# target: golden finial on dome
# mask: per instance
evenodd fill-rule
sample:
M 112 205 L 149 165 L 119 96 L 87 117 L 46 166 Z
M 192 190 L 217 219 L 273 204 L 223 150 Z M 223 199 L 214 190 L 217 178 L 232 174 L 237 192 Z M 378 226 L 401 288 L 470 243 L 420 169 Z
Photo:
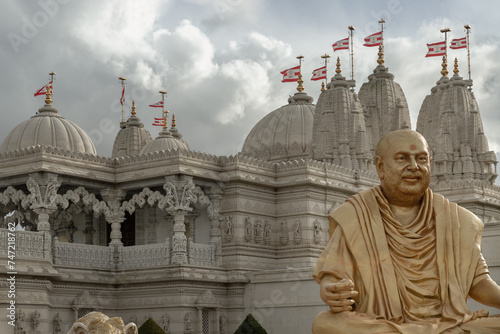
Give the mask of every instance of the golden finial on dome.
M 136 115 L 136 113 L 135 100 L 133 100 L 132 104 L 132 108 L 131 113 L 132 115 Z
M 380 65 L 384 65 L 384 54 L 383 50 L 382 45 L 379 45 L 378 57 L 379 55 L 377 62 Z
M 325 84 L 323 80 L 321 86 L 321 91 L 325 91 L 326 89 L 325 88 Z
M 50 86 L 47 86 L 46 91 L 46 95 L 45 104 L 48 105 L 52 105 L 53 100 L 52 100 L 51 96 L 52 92 Z
M 449 72 L 448 73 L 447 66 L 447 60 L 446 56 L 443 56 L 442 68 L 441 72 L 442 76 L 447 76 Z
M 171 127 L 174 128 L 176 127 L 175 118 L 175 114 L 173 114 L 172 117 Z
M 454 68 L 453 73 L 457 75 L 458 75 L 459 71 L 458 66 L 458 62 L 457 57 L 455 57 L 454 64 Z
M 302 92 L 304 90 L 302 76 L 301 71 L 301 67 L 302 59 L 305 57 L 301 55 L 296 57 L 298 60 L 299 58 L 299 74 L 298 76 L 299 78 L 297 82 L 298 82 L 297 92 Z
M 340 59 L 338 56 L 337 60 L 335 73 L 336 72 L 338 74 L 342 73 L 341 72 Z

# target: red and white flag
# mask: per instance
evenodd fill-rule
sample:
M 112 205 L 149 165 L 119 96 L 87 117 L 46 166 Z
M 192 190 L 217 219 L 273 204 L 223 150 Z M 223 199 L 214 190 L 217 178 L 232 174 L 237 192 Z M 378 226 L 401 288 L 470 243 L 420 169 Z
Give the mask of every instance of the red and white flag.
M 429 44 L 427 44 L 428 50 L 428 51 L 425 57 L 442 56 L 446 54 L 446 42 L 444 41 L 435 43 Z
M 349 49 L 349 37 L 344 39 L 343 39 L 336 42 L 332 45 L 333 49 L 334 52 L 338 50 L 344 50 Z
M 125 95 L 124 97 L 125 90 L 125 86 L 122 87 L 122 92 L 120 100 L 121 105 L 123 105 L 125 101 Z
M 382 44 L 382 31 L 378 31 L 380 32 L 375 33 L 364 38 L 364 42 L 363 46 L 371 47 L 376 46 L 378 46 Z
M 149 105 L 149 107 L 158 108 L 160 108 L 164 106 L 164 102 L 163 101 L 159 101 L 159 102 Z
M 36 96 L 45 95 L 47 92 L 47 90 L 51 91 L 53 87 L 52 86 L 52 81 L 51 81 L 40 89 L 35 92 L 34 94 L 35 98 Z
M 464 38 L 456 39 L 451 40 L 450 49 L 459 49 L 466 48 L 467 46 L 467 39 L 465 36 Z
M 156 126 L 163 126 L 165 125 L 165 121 L 164 118 L 156 118 L 155 116 L 154 120 L 155 120 L 153 124 L 151 125 Z
M 298 81 L 299 79 L 300 69 L 300 65 L 280 72 L 283 76 L 282 82 L 291 82 Z
M 327 71 L 326 66 L 324 66 L 322 67 L 317 69 L 312 72 L 313 76 L 312 76 L 311 80 L 317 80 L 326 79 L 326 75 Z

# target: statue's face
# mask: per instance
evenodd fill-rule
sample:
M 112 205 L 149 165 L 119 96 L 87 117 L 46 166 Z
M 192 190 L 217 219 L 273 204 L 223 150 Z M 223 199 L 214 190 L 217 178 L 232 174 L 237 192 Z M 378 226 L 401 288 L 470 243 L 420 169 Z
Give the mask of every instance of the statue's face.
M 396 205 L 412 205 L 419 202 L 429 185 L 430 181 L 430 158 L 425 139 L 416 133 L 402 134 L 391 136 L 390 144 L 385 153 L 381 158 L 376 160 L 377 171 L 381 181 L 382 188 L 389 202 Z

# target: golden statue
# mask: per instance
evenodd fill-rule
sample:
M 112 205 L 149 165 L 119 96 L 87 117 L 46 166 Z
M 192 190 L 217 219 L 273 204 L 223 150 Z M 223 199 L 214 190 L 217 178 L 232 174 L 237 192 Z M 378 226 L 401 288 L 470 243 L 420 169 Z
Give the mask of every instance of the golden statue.
M 382 185 L 360 192 L 350 198 L 330 215 L 330 241 L 318 261 L 313 277 L 320 285 L 320 297 L 331 309 L 317 315 L 313 324 L 313 334 L 351 333 L 500 333 L 500 316 L 488 317 L 488 310 L 470 311 L 466 303 L 468 296 L 485 305 L 500 309 L 500 287 L 490 278 L 487 266 L 481 254 L 480 243 L 483 224 L 473 213 L 432 192 L 428 187 L 430 182 L 430 161 L 428 145 L 423 136 L 413 130 L 399 130 L 386 134 L 377 144 L 375 165 Z

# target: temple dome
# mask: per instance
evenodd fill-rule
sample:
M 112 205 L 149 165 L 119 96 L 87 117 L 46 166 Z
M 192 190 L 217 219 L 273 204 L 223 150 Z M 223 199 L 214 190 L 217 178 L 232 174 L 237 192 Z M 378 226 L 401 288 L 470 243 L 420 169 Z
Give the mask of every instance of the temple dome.
M 136 115 L 135 105 L 135 101 L 133 101 L 131 115 L 127 121 L 120 124 L 121 129 L 119 131 L 115 139 L 112 153 L 112 157 L 121 157 L 139 154 L 142 148 L 148 143 L 152 141 L 152 137 L 148 130 L 144 128 L 144 125 Z
M 259 121 L 249 133 L 243 145 L 241 153 L 246 155 L 265 160 L 288 160 L 309 157 L 311 150 L 312 132 L 315 107 L 312 97 L 303 92 L 298 92 L 288 99 L 288 104 L 277 109 L 271 112 Z
M 159 134 L 156 138 L 148 143 L 141 149 L 140 154 L 144 154 L 156 152 L 176 149 L 181 150 L 190 150 L 190 149 L 186 141 L 182 139 L 182 136 L 175 127 L 174 122 L 170 130 L 164 128 Z
M 43 145 L 55 147 L 76 152 L 86 153 L 96 155 L 96 150 L 94 144 L 86 132 L 82 130 L 79 126 L 59 115 L 57 110 L 52 105 L 52 100 L 47 97 L 45 106 L 39 109 L 37 114 L 33 116 L 29 119 L 21 123 L 11 130 L 2 143 L 0 147 L 0 153 L 17 150 L 38 145 Z

